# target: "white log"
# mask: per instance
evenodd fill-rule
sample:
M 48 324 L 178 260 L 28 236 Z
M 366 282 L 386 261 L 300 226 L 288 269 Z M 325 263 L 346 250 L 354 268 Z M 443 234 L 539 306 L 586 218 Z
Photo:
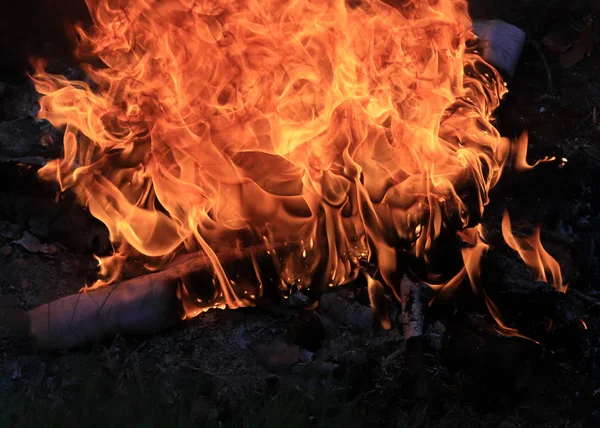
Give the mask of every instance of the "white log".
M 405 342 L 414 337 L 419 337 L 423 335 L 423 312 L 421 298 L 421 283 L 416 283 L 409 279 L 407 275 L 404 275 L 401 281 L 401 290 L 403 329 L 404 338 Z
M 512 77 L 515 71 L 523 49 L 526 39 L 526 34 L 519 28 L 500 20 L 477 20 L 473 22 L 473 29 L 480 41 L 481 57 L 508 77 Z
M 67 296 L 47 304 L 42 305 L 28 312 L 30 334 L 35 346 L 44 349 L 68 349 L 118 333 L 127 334 L 149 334 L 168 327 L 177 321 L 177 307 L 176 289 L 178 277 L 169 272 L 146 275 L 111 286 Z
M 22 331 L 25 325 L 29 324 L 29 337 L 37 347 L 44 349 L 69 349 L 116 334 L 149 334 L 168 328 L 181 319 L 183 314 L 183 306 L 177 295 L 178 284 L 190 275 L 208 269 L 212 269 L 208 258 L 202 253 L 181 256 L 162 271 L 137 277 L 114 285 L 90 291 L 67 296 L 36 308 L 27 313 L 27 322 L 23 322 L 22 318 L 0 314 L 0 327 L 5 317 L 12 331 Z M 231 248 L 218 253 L 222 263 L 227 263 L 254 255 L 258 258 L 267 254 L 266 249 L 261 246 L 238 251 Z

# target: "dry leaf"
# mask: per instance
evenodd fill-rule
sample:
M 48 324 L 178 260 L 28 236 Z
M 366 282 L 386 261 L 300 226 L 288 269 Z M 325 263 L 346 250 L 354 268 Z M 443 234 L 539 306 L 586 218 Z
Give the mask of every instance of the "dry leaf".
M 558 54 L 562 54 L 566 52 L 573 44 L 571 43 L 563 32 L 558 32 L 560 33 L 555 33 L 546 35 L 542 40 L 543 44 L 551 53 Z
M 297 345 L 291 345 L 281 341 L 274 341 L 269 344 L 254 344 L 248 346 L 255 355 L 256 358 L 259 363 L 267 367 L 272 368 L 291 365 L 297 363 L 300 359 L 300 347 Z
M 33 253 L 39 253 L 52 254 L 56 252 L 56 248 L 52 245 L 43 244 L 33 235 L 25 230 L 21 239 L 12 242 L 18 244 L 25 248 L 27 250 Z
M 593 22 L 589 21 L 587 25 L 581 33 L 579 38 L 572 49 L 560 55 L 559 61 L 562 68 L 570 68 L 579 62 L 593 52 L 594 43 L 593 36 Z

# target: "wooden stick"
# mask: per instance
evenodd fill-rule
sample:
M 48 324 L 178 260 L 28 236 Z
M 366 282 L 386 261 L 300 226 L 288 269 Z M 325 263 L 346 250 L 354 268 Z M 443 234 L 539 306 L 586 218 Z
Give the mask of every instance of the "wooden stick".
M 47 304 L 42 305 L 28 312 L 29 334 L 35 346 L 44 349 L 68 349 L 118 333 L 129 334 L 149 334 L 170 327 L 180 319 L 181 308 L 176 295 L 177 286 L 181 276 L 187 269 L 201 269 L 206 267 L 206 261 L 202 265 L 200 257 L 194 267 L 190 262 L 159 272 L 142 276 L 107 287 L 67 296 Z
M 178 284 L 183 283 L 194 286 L 193 281 L 202 281 L 207 278 L 214 279 L 208 256 L 200 254 L 181 256 L 162 271 L 141 276 L 110 286 L 68 296 L 38 307 L 28 312 L 26 321 L 29 325 L 29 336 L 37 347 L 44 349 L 68 349 L 115 334 L 150 334 L 168 328 L 183 318 L 183 306 L 178 294 Z M 231 249 L 219 252 L 219 258 L 225 270 L 236 271 L 248 265 L 253 270 L 253 258 L 268 269 L 268 264 L 271 259 L 270 252 L 262 246 L 239 249 Z M 22 316 L 17 326 L 12 328 L 13 331 L 23 331 L 24 327 Z M 191 277 L 192 284 L 187 284 Z
M 404 340 L 407 341 L 414 337 L 419 337 L 423 335 L 423 314 L 421 298 L 421 285 L 410 280 L 405 274 L 401 281 L 401 292 Z
M 424 361 L 423 326 L 424 320 L 421 296 L 421 288 L 426 285 L 414 282 L 405 274 L 402 279 L 400 288 L 402 304 L 403 328 L 404 339 L 406 344 L 406 353 L 405 357 L 406 365 L 406 370 L 404 376 L 404 393 L 412 398 L 423 398 L 427 396 L 429 388 L 429 382 Z

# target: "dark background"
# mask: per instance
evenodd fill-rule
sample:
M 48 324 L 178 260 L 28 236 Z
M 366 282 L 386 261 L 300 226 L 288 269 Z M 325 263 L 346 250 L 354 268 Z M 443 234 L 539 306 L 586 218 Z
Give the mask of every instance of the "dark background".
M 84 0 L 5 0 L 0 8 L 0 74 L 6 77 L 20 77 L 28 64 L 28 57 L 33 56 L 55 57 L 70 62 L 72 47 L 65 28 L 65 22 L 90 21 L 86 5 Z

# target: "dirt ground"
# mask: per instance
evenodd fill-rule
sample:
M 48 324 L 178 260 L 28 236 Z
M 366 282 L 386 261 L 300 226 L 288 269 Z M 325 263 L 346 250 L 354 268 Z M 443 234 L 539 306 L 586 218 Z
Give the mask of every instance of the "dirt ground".
M 526 175 L 506 178 L 493 193 L 483 222 L 492 235 L 498 234 L 502 212 L 507 209 L 518 226 L 543 224 L 543 242 L 550 253 L 558 259 L 571 290 L 587 297 L 580 335 L 575 340 L 539 345 L 491 334 L 484 326 L 492 324 L 487 313 L 469 304 L 462 294 L 442 307 L 426 312 L 427 333 L 424 360 L 427 377 L 425 397 L 416 399 L 407 375 L 398 304 L 392 304 L 393 330 L 358 331 L 344 325 L 330 325 L 321 331 L 310 315 L 287 304 L 232 311 L 212 311 L 152 337 L 117 337 L 69 352 L 41 353 L 0 334 L 0 426 L 75 426 L 338 427 L 384 426 L 417 427 L 595 427 L 600 425 L 600 305 L 598 250 L 600 243 L 600 111 L 600 65 L 598 24 L 590 18 L 600 13 L 600 4 L 588 0 L 503 2 L 479 1 L 472 14 L 503 19 L 523 28 L 529 37 L 519 67 L 509 86 L 510 91 L 498 112 L 498 126 L 504 136 L 514 137 L 527 130 L 530 142 L 529 160 L 555 155 L 556 161 L 541 165 Z M 27 309 L 74 292 L 94 278 L 96 266 L 92 255 L 109 249 L 98 224 L 67 200 L 55 205 L 53 190 L 35 183 L 33 169 L 0 162 L 0 307 Z M 2 123 L 19 120 L 31 126 L 31 112 L 13 109 L 12 105 L 23 105 L 25 83 L 6 81 L 2 87 Z M 294 330 L 307 324 L 311 336 L 323 336 L 321 343 L 294 346 Z M 364 304 L 364 289 L 354 288 L 342 292 L 343 298 Z M 512 313 L 535 311 L 515 301 Z M 24 137 L 52 132 L 35 124 L 35 133 Z M 501 248 L 504 255 L 517 259 L 506 247 Z M 7 138 L 6 127 L 0 130 L 0 137 Z M 433 343 L 437 333 L 442 345 Z

